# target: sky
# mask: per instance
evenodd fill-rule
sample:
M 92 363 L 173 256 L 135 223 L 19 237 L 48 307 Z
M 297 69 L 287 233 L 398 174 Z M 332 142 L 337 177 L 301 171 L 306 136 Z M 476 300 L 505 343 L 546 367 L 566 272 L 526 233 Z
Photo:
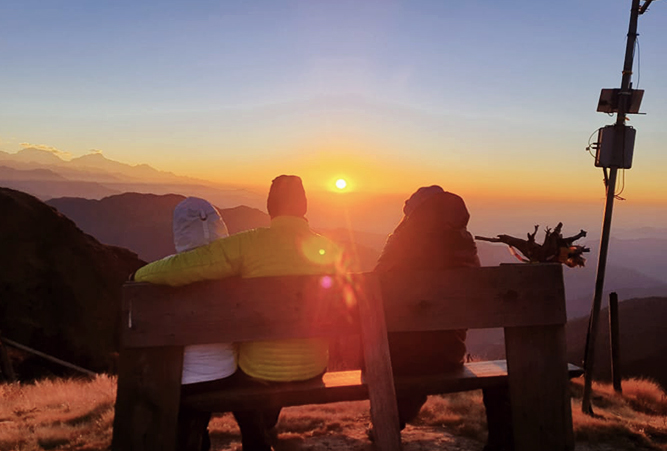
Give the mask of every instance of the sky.
M 567 0 L 544 2 L 474 0 L 455 2 L 438 0 L 384 1 L 245 1 L 5 0 L 0 3 L 0 151 L 15 152 L 26 146 L 41 145 L 74 157 L 101 150 L 107 158 L 133 164 L 146 163 L 163 170 L 230 184 L 267 185 L 276 174 L 301 174 L 307 187 L 332 190 L 336 179 L 345 177 L 350 191 L 408 194 L 419 186 L 434 184 L 477 200 L 509 199 L 528 202 L 603 202 L 602 172 L 585 149 L 590 136 L 600 127 L 614 123 L 614 118 L 595 111 L 601 88 L 619 88 L 631 0 Z M 667 152 L 667 2 L 656 0 L 639 21 L 639 50 L 632 81 L 645 92 L 641 116 L 635 114 L 628 123 L 637 129 L 633 168 L 625 172 L 623 197 L 633 204 L 667 205 Z

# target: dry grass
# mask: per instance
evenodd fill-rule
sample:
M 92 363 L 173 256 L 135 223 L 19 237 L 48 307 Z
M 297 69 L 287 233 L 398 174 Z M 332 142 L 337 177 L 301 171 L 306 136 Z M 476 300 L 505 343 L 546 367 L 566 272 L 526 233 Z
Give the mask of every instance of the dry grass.
M 583 379 L 580 378 L 572 382 L 573 402 L 572 408 L 576 442 L 611 443 L 618 449 L 636 449 L 667 450 L 667 398 L 663 389 L 653 381 L 642 379 L 630 379 L 622 382 L 622 394 L 617 394 L 610 384 L 593 383 L 593 393 L 592 402 L 595 416 L 584 415 L 581 411 L 581 400 L 583 392 Z
M 1 384 L 0 389 L 0 451 L 75 450 L 80 451 L 105 449 L 110 442 L 116 386 L 115 377 L 99 376 L 92 381 L 55 379 L 39 381 L 33 384 Z
M 75 450 L 80 451 L 107 450 L 110 444 L 115 388 L 115 377 L 101 376 L 91 381 L 63 380 L 47 380 L 25 385 L 13 384 L 0 385 L 0 451 Z M 623 395 L 617 395 L 609 385 L 594 384 L 593 401 L 596 417 L 581 415 L 582 381 L 576 380 L 572 382 L 574 424 L 578 450 L 667 450 L 667 399 L 663 390 L 651 381 L 631 379 L 623 382 Z M 374 450 L 365 433 L 369 421 L 369 406 L 367 401 L 287 408 L 283 410 L 278 429 L 277 451 L 313 450 L 317 451 Z M 438 449 L 465 451 L 481 450 L 486 438 L 486 423 L 480 391 L 430 397 L 417 420 L 403 431 L 404 451 L 416 451 Z M 230 414 L 216 415 L 210 425 L 214 450 L 240 451 L 240 438 L 237 426 Z

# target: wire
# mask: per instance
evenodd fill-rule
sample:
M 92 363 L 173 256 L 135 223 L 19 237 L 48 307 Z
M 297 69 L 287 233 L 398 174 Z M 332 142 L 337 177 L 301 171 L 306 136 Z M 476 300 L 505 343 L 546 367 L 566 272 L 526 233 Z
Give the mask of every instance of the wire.
M 627 200 L 626 199 L 620 196 L 623 192 L 625 188 L 625 169 L 621 169 L 621 187 L 620 191 L 614 194 L 614 198 L 621 201 Z
M 640 85 L 641 75 L 640 54 L 639 35 L 637 35 L 635 42 L 636 51 L 637 55 L 637 81 L 636 88 L 638 89 Z
M 594 158 L 597 157 L 591 152 L 591 148 L 598 145 L 598 143 L 591 144 L 591 140 L 596 133 L 599 133 L 600 128 L 599 128 L 596 130 L 589 136 L 588 141 L 588 145 L 585 150 Z

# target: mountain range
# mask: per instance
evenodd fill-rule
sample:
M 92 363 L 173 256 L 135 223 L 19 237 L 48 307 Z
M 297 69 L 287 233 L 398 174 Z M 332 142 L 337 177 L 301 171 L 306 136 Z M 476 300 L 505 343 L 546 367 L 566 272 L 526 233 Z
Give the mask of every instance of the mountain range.
M 187 196 L 203 197 L 225 208 L 241 205 L 256 207 L 262 207 L 265 201 L 263 197 L 251 191 L 234 187 L 223 186 L 190 177 L 178 176 L 170 172 L 160 171 L 146 164 L 131 165 L 107 159 L 102 153 L 93 153 L 69 160 L 64 160 L 51 151 L 35 148 L 25 148 L 16 153 L 0 152 L 0 186 L 24 191 L 43 200 L 61 197 L 84 197 L 90 199 L 99 199 L 115 194 L 130 192 L 161 194 L 178 193 Z
M 46 202 L 74 221 L 83 231 L 92 235 L 104 243 L 128 248 L 147 261 L 158 259 L 173 253 L 173 241 L 171 229 L 173 207 L 184 198 L 180 195 L 162 195 L 126 193 L 97 200 L 78 198 L 66 198 L 52 199 Z M 614 239 L 613 246 L 624 251 L 612 253 L 608 262 L 603 306 L 610 292 L 616 291 L 621 299 L 652 296 L 667 296 L 667 283 L 664 279 L 650 276 L 646 273 L 657 274 L 667 256 L 667 240 L 657 239 L 628 240 L 623 239 Z M 354 258 L 353 270 L 368 271 L 373 269 L 386 240 L 386 235 L 342 228 L 314 228 L 319 232 L 344 246 Z M 584 268 L 564 268 L 568 318 L 575 318 L 588 315 L 590 311 L 596 274 L 594 257 L 597 250 L 597 242 L 584 242 L 592 249 L 587 264 Z M 243 205 L 233 208 L 219 209 L 231 233 L 246 229 L 269 225 L 268 214 Z M 487 266 L 519 262 L 504 245 L 477 242 L 478 250 L 482 265 Z M 648 255 L 645 260 L 640 255 Z

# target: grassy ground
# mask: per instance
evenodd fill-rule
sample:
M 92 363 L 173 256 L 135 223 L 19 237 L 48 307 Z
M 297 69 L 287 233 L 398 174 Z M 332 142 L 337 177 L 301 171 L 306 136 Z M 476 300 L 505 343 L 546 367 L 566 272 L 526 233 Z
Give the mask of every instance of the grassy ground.
M 106 450 L 110 445 L 115 393 L 115 378 L 101 375 L 92 381 L 47 380 L 28 385 L 0 384 L 0 451 L 74 450 L 81 451 Z M 651 381 L 629 380 L 623 382 L 623 395 L 616 395 L 609 385 L 595 384 L 593 401 L 596 417 L 589 417 L 580 413 L 582 382 L 578 380 L 572 382 L 574 427 L 578 450 L 590 451 L 647 449 L 652 450 L 667 450 L 667 399 L 663 390 Z M 283 409 L 279 425 L 277 451 L 311 450 L 316 451 L 373 450 L 365 432 L 369 419 L 367 402 L 350 402 L 316 406 L 306 406 Z M 430 397 L 417 421 L 403 432 L 404 450 L 409 451 L 442 449 L 464 451 L 480 450 L 485 440 L 486 424 L 480 391 Z M 214 450 L 240 450 L 240 438 L 231 414 L 215 416 L 210 426 Z

